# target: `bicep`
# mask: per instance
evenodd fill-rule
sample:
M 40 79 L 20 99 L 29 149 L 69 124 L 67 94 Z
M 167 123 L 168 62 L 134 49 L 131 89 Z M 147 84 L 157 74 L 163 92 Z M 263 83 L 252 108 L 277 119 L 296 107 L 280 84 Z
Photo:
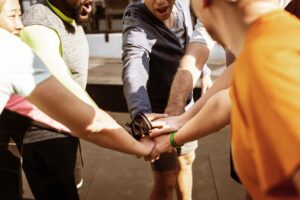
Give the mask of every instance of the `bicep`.
M 62 81 L 63 77 L 70 76 L 70 72 L 63 59 L 60 53 L 60 39 L 56 32 L 50 28 L 38 25 L 33 25 L 35 26 L 31 26 L 25 27 L 22 31 L 20 35 L 21 39 L 31 47 L 34 52 L 38 55 L 45 64 L 49 70 L 58 80 Z
M 45 65 L 49 70 L 54 77 L 70 91 L 83 101 L 91 105 L 96 105 L 92 100 L 86 93 L 80 85 L 79 85 L 72 79 L 71 74 L 60 53 L 60 38 L 54 30 L 43 26 L 35 25 L 27 27 L 22 31 L 21 36 L 22 40 L 27 43 L 45 64 Z

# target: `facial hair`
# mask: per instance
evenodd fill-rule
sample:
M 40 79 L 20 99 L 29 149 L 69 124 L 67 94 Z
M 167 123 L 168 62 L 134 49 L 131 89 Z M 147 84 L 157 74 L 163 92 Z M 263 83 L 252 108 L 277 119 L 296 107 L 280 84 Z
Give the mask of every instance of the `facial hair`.
M 92 12 L 88 13 L 83 13 L 84 10 L 84 7 L 83 9 L 85 2 L 86 1 L 82 1 L 80 4 L 80 5 L 76 11 L 76 17 L 75 19 L 78 24 L 85 24 L 91 21 Z M 83 14 L 85 15 L 83 17 L 82 13 Z

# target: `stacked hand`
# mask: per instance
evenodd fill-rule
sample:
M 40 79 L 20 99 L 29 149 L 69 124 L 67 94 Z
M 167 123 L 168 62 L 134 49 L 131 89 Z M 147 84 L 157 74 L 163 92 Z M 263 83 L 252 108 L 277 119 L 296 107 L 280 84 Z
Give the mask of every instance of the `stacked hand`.
M 169 139 L 170 135 L 171 132 L 176 131 L 181 127 L 178 116 L 167 117 L 167 114 L 159 114 L 153 113 L 145 115 L 148 117 L 149 121 L 151 121 L 153 128 L 150 133 L 150 138 L 147 136 L 142 138 L 148 140 L 152 137 L 152 140 L 155 144 L 150 154 L 149 155 L 144 157 L 145 160 L 148 161 L 154 162 L 155 160 L 159 159 L 160 154 L 166 152 L 170 152 L 174 150 L 174 149 L 171 144 Z M 141 142 L 143 142 L 142 139 Z

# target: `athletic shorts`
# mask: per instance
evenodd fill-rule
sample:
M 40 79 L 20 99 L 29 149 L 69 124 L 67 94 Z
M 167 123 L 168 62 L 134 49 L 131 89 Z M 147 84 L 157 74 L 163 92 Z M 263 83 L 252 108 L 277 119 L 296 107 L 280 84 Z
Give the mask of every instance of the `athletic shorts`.
M 179 156 L 192 152 L 196 150 L 198 146 L 198 141 L 193 141 L 185 144 L 180 148 L 177 149 L 177 153 L 176 151 L 174 151 L 171 153 L 164 153 L 160 155 L 160 159 L 152 163 L 151 164 L 152 170 L 157 171 L 170 171 L 176 169 L 178 165 L 177 156 Z

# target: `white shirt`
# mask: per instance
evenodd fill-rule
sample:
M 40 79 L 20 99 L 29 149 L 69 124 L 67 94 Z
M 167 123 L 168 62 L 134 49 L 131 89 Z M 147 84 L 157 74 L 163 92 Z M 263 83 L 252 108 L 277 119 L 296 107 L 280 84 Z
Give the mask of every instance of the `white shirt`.
M 17 37 L 11 34 L 5 30 L 0 28 L 0 113 L 1 113 L 9 98 L 11 94 L 17 94 L 23 96 L 28 96 L 38 84 L 50 77 L 51 75 L 50 73 L 43 63 L 32 51 L 32 50 Z
M 285 8 L 292 0 L 279 0 L 279 4 L 281 8 Z

